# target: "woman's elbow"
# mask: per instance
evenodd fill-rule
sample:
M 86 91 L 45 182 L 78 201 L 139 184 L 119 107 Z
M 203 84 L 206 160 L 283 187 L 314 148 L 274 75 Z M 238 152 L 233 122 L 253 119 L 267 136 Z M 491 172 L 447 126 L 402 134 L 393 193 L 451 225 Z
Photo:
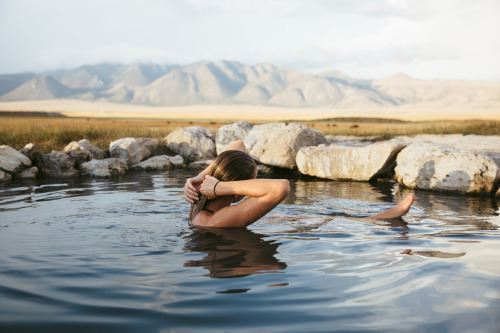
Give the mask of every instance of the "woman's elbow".
M 231 145 L 231 149 L 234 150 L 238 150 L 244 152 L 246 152 L 246 147 L 243 140 L 235 140 Z
M 284 200 L 289 195 L 290 191 L 290 185 L 288 180 L 286 179 L 280 179 L 279 182 L 278 190 L 279 200 L 280 201 Z

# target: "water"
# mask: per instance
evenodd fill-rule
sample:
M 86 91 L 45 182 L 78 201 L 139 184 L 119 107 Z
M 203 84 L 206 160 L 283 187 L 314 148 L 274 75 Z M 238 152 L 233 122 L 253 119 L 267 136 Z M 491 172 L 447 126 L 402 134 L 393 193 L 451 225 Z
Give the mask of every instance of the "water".
M 405 218 L 394 221 L 378 221 L 361 218 L 367 214 L 379 212 L 392 206 L 410 192 L 392 183 L 377 184 L 299 179 L 291 181 L 291 193 L 284 203 L 247 229 L 221 229 L 202 231 L 189 227 L 187 218 L 188 204 L 182 200 L 182 188 L 185 178 L 194 175 L 194 171 L 173 170 L 161 173 L 132 173 L 119 179 L 41 180 L 0 186 L 0 331 L 97 332 L 327 332 L 338 331 L 361 332 L 498 332 L 500 328 L 500 221 L 498 203 L 490 197 L 471 197 L 417 191 L 415 204 Z

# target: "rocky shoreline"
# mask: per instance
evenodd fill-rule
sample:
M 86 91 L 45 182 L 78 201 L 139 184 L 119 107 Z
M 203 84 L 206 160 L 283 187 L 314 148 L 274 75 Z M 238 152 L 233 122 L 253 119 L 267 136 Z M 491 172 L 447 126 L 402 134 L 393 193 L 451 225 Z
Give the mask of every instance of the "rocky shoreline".
M 402 186 L 418 189 L 454 192 L 468 194 L 488 194 L 500 196 L 500 136 L 420 135 L 413 137 L 400 137 L 384 141 L 376 141 L 372 138 L 350 138 L 327 136 L 312 128 L 294 123 L 270 123 L 253 126 L 246 122 L 239 122 L 219 127 L 217 134 L 200 126 L 194 126 L 177 129 L 163 139 L 139 138 L 124 138 L 111 142 L 107 151 L 94 146 L 86 139 L 69 143 L 63 150 L 44 154 L 39 151 L 30 143 L 20 150 L 4 145 L 0 146 L 0 182 L 7 182 L 14 178 L 32 179 L 42 176 L 64 178 L 83 176 L 98 177 L 111 177 L 133 171 L 165 170 L 171 168 L 194 167 L 206 164 L 235 140 L 243 140 L 251 156 L 258 162 L 266 166 L 295 170 L 305 175 L 334 180 L 369 181 L 377 179 L 396 179 Z

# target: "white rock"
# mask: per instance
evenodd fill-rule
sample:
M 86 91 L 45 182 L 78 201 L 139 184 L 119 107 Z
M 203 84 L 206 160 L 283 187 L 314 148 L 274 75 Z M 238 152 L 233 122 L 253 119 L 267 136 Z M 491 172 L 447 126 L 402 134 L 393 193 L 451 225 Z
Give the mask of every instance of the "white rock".
M 392 172 L 395 158 L 398 152 L 402 150 L 405 146 L 404 142 L 400 140 L 391 140 L 376 143 L 361 147 L 349 147 L 337 145 L 312 147 L 308 147 L 300 149 L 297 155 L 297 165 L 298 169 L 301 173 L 322 178 L 338 180 L 342 179 L 360 181 L 366 181 L 380 176 L 384 176 Z
M 248 134 L 254 126 L 250 125 L 248 122 L 244 121 L 243 122 L 239 122 L 231 124 L 221 126 L 217 131 L 215 143 L 216 143 L 216 149 L 218 155 L 225 150 L 232 142 L 239 140 L 243 140 Z
M 35 166 L 34 166 L 19 173 L 15 175 L 16 178 L 29 179 L 33 179 L 37 178 L 39 171 L 37 167 Z
M 158 155 L 160 156 L 155 156 L 148 159 L 130 167 L 131 170 L 149 171 L 152 170 L 165 170 L 170 168 L 174 166 L 174 163 L 171 161 L 174 160 L 178 166 L 179 158 L 183 164 L 183 158 L 179 155 L 172 157 L 165 155 Z
M 215 134 L 212 132 L 200 126 L 190 126 L 192 127 L 180 128 L 169 134 L 164 140 L 168 148 L 176 154 L 180 154 L 186 161 L 188 163 L 195 161 L 214 158 L 216 156 L 215 139 Z
M 146 159 L 150 156 L 151 152 L 148 148 L 148 143 L 144 144 L 144 139 L 127 138 L 123 138 L 114 141 L 110 143 L 110 157 L 115 158 L 125 159 L 128 165 L 133 165 L 138 163 Z
M 212 159 L 208 160 L 202 160 L 196 161 L 191 163 L 186 166 L 187 168 L 193 170 L 204 169 L 210 165 L 214 160 Z
M 146 148 L 151 152 L 159 147 L 159 142 L 156 140 L 149 138 L 137 138 L 136 140 L 138 141 L 141 146 Z
M 395 169 L 396 175 L 399 183 L 411 188 L 425 189 L 441 191 L 452 191 L 464 193 L 489 193 L 493 191 L 493 187 L 497 177 L 498 168 L 492 159 L 484 155 L 452 147 L 429 143 L 414 143 L 401 151 L 397 158 L 397 165 Z
M 421 135 L 396 137 L 404 141 L 409 145 L 412 143 L 419 143 L 423 142 L 439 144 L 452 147 L 475 152 L 482 152 L 487 151 L 500 152 L 500 136 L 465 135 L 457 134 L 438 135 L 423 134 Z
M 99 148 L 94 146 L 86 139 L 83 139 L 79 141 L 73 141 L 66 146 L 62 151 L 69 154 L 75 161 L 78 164 L 88 161 L 92 159 L 101 159 L 105 158 L 105 154 L 103 150 Z
M 258 125 L 254 126 L 248 133 L 244 138 L 243 140 L 247 150 L 251 149 L 253 146 L 265 133 L 279 129 L 285 128 L 287 124 L 283 123 L 265 123 L 267 124 Z
M 0 145 L 0 170 L 10 174 L 14 174 L 19 172 L 31 166 L 32 164 L 31 160 L 23 154 L 15 149 L 9 146 L 5 145 Z
M 124 174 L 128 171 L 128 167 L 126 159 L 114 158 L 108 158 L 101 160 L 92 160 L 88 162 L 82 163 L 80 166 L 80 171 L 82 175 L 88 175 L 96 177 L 109 177 Z
M 63 150 L 63 152 L 64 152 L 71 156 L 75 161 L 77 165 L 90 160 L 93 159 L 92 154 L 91 152 L 82 146 L 79 145 L 77 141 L 72 141 L 71 143 L 66 146 Z
M 381 141 L 375 137 L 358 137 L 350 136 L 330 135 L 326 135 L 327 141 L 331 144 L 352 147 L 360 147 L 369 145 L 379 141 Z
M 250 155 L 256 160 L 264 164 L 283 168 L 294 169 L 296 166 L 296 157 L 299 150 L 304 147 L 316 146 L 327 141 L 324 135 L 319 131 L 300 124 L 294 124 L 284 125 L 282 126 L 267 127 L 264 130 L 258 129 L 260 135 L 256 139 L 254 143 L 250 142 L 247 148 Z M 245 144 L 249 137 L 256 135 L 254 131 L 259 126 L 255 126 L 244 140 Z
M 177 155 L 173 156 L 169 156 L 170 162 L 171 162 L 173 167 L 180 167 L 184 166 L 184 160 L 182 156 L 180 155 Z
M 457 148 L 462 150 L 480 153 L 491 158 L 495 162 L 498 167 L 499 172 L 496 177 L 500 179 L 500 136 L 467 135 L 455 134 L 441 135 L 421 134 L 423 135 L 405 136 L 398 137 L 408 144 L 413 143 L 434 143 Z

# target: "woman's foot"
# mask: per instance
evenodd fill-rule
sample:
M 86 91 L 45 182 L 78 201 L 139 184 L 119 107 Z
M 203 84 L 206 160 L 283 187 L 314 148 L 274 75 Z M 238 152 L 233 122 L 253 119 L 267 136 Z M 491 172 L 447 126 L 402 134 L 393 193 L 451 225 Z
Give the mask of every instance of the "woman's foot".
M 413 193 L 409 195 L 404 199 L 396 206 L 381 213 L 371 216 L 367 217 L 369 218 L 378 219 L 389 219 L 398 218 L 402 216 L 408 212 L 410 208 L 414 201 L 414 195 Z

